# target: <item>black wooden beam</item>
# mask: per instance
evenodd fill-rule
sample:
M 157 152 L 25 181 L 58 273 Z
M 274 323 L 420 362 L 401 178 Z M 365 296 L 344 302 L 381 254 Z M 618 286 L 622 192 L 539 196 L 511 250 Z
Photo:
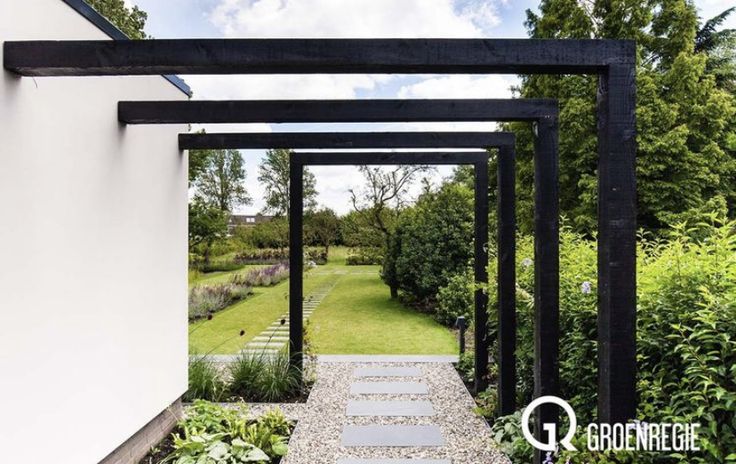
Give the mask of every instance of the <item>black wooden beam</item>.
M 499 411 L 501 415 L 513 414 L 516 409 L 516 291 L 516 234 L 515 187 L 515 154 L 514 147 L 500 147 L 497 162 L 497 271 L 498 349 L 499 378 L 498 383 Z
M 289 184 L 290 188 L 289 205 L 289 262 L 290 266 L 289 291 L 289 346 L 290 366 L 302 372 L 303 366 L 303 267 L 304 258 L 302 237 L 303 231 L 303 165 L 296 163 L 290 163 L 290 179 Z M 299 375 L 299 379 L 303 382 L 303 375 Z
M 398 164 L 431 165 L 451 165 L 476 164 L 488 159 L 489 153 L 484 151 L 471 152 L 353 152 L 297 152 L 295 158 L 301 163 L 307 165 L 394 165 Z
M 534 299 L 535 315 L 534 333 L 535 337 L 535 363 L 534 367 L 535 385 L 534 398 L 548 395 L 559 396 L 559 207 L 558 168 L 558 134 L 556 118 L 545 118 L 536 123 L 534 171 L 535 221 L 534 245 L 535 253 L 534 259 L 535 283 Z M 543 424 L 557 424 L 559 415 L 557 405 L 545 404 L 536 409 L 535 435 L 542 443 L 546 438 Z M 537 450 L 535 462 L 542 462 L 545 455 Z
M 475 178 L 474 183 L 475 208 L 474 219 L 474 279 L 476 286 L 474 293 L 474 338 L 475 346 L 474 369 L 474 386 L 476 392 L 482 392 L 487 388 L 489 381 L 488 377 L 489 351 L 490 341 L 488 335 L 488 296 L 481 286 L 488 283 L 488 222 L 489 204 L 488 191 L 489 183 L 488 162 L 487 157 L 484 161 L 475 165 L 474 174 Z M 505 145 L 507 149 L 513 150 L 513 145 Z
M 385 99 L 381 100 L 292 100 L 208 101 L 121 101 L 118 105 L 118 117 L 120 122 L 130 124 L 215 123 L 314 123 L 411 122 L 490 121 L 536 121 L 541 117 L 557 114 L 557 101 L 549 99 L 428 99 L 406 100 Z
M 608 40 L 448 39 L 159 39 L 136 41 L 12 41 L 4 43 L 4 69 L 28 76 L 139 75 L 164 74 L 233 74 L 394 73 L 414 74 L 419 73 L 519 73 L 523 74 L 540 73 L 553 74 L 598 73 L 613 63 L 634 63 L 635 46 L 633 41 Z
M 514 134 L 506 132 L 347 132 L 343 133 L 286 132 L 282 133 L 237 133 L 179 134 L 179 145 L 181 150 L 194 149 L 259 149 L 290 148 L 294 149 L 307 148 L 317 149 L 330 148 L 389 148 L 486 148 L 514 144 Z
M 635 169 L 636 145 L 635 122 L 635 66 L 609 66 L 607 73 L 601 76 L 598 94 L 598 126 L 599 148 L 598 181 L 598 343 L 599 366 L 598 419 L 606 423 L 624 423 L 635 416 L 636 410 L 636 192 Z

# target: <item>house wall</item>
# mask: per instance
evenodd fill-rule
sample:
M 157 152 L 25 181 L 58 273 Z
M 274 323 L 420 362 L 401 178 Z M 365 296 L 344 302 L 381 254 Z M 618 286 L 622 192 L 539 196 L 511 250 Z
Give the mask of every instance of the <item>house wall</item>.
M 177 147 L 177 133 L 187 131 L 187 126 L 122 126 L 117 122 L 116 103 L 125 99 L 186 99 L 183 92 L 160 76 L 83 78 L 20 78 L 2 70 L 0 89 L 0 436 L 3 462 L 96 464 L 178 399 L 187 388 L 187 160 Z M 61 0 L 0 1 L 0 41 L 32 39 L 106 39 L 110 38 Z

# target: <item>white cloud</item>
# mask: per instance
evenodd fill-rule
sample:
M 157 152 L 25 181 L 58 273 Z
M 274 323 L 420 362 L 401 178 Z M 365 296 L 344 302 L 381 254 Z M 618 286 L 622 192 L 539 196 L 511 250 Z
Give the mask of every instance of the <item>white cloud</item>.
M 329 37 L 334 38 L 357 37 L 482 37 L 482 27 L 497 21 L 492 8 L 468 6 L 458 13 L 452 0 L 233 0 L 222 0 L 212 11 L 208 18 L 229 37 Z
M 402 87 L 398 92 L 399 98 L 510 98 L 512 94 L 510 87 L 518 81 L 517 77 L 498 75 L 479 76 L 465 75 L 451 75 L 428 78 L 414 84 Z
M 375 90 L 378 84 L 390 81 L 391 76 L 361 75 L 275 75 L 265 76 L 251 75 L 211 76 L 194 75 L 185 77 L 185 81 L 194 89 L 194 99 L 355 99 L 357 90 Z

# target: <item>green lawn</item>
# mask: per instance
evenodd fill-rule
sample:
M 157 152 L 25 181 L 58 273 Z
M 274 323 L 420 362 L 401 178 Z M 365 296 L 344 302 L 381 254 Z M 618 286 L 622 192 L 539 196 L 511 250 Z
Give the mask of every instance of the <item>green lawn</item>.
M 211 321 L 201 321 L 190 324 L 189 348 L 191 353 L 235 353 L 247 342 L 265 329 L 280 316 L 288 312 L 288 279 L 274 286 L 265 288 L 260 287 L 254 288 L 254 293 L 246 299 L 227 308 L 215 314 Z M 306 274 L 304 282 L 304 290 L 306 295 L 315 288 L 336 277 L 331 275 L 318 275 Z M 242 337 L 237 336 L 241 329 L 247 333 Z
M 390 299 L 388 289 L 382 282 L 378 274 L 379 266 L 345 266 L 346 249 L 330 248 L 330 263 L 305 274 L 303 294 L 307 295 L 317 287 L 336 280 L 337 284 L 315 311 L 310 321 L 310 334 L 317 353 L 330 354 L 456 354 L 457 346 L 453 333 L 427 316 L 403 307 L 398 301 Z M 281 315 L 288 312 L 288 280 L 273 287 L 254 289 L 254 295 L 214 315 L 212 321 L 202 321 L 190 325 L 190 351 L 198 353 L 235 353 L 248 341 L 256 336 Z M 231 273 L 219 273 L 206 279 L 200 279 L 189 284 L 212 283 L 226 281 Z M 244 337 L 236 336 L 242 328 L 247 333 Z
M 320 354 L 457 354 L 457 343 L 452 332 L 425 315 L 404 307 L 397 301 L 390 298 L 389 291 L 378 275 L 379 266 L 347 266 L 342 269 L 350 272 L 363 271 L 371 273 L 363 274 L 349 274 L 340 276 L 337 284 L 316 310 L 310 320 L 310 333 L 315 351 Z

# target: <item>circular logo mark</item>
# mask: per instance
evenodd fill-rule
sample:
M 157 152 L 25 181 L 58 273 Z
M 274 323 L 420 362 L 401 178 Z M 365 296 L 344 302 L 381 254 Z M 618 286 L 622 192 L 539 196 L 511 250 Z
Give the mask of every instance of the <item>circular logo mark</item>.
M 557 450 L 556 431 L 556 424 L 552 423 L 545 423 L 541 424 L 542 428 L 547 434 L 547 443 L 541 442 L 534 437 L 530 429 L 530 418 L 533 411 L 542 404 L 553 404 L 562 408 L 569 417 L 570 427 L 565 436 L 561 439 L 559 443 L 565 450 L 577 450 L 571 442 L 577 426 L 577 421 L 576 416 L 571 406 L 564 400 L 555 396 L 541 396 L 530 403 L 525 409 L 522 414 L 521 421 L 522 432 L 526 440 L 534 447 L 542 451 L 553 452 Z

